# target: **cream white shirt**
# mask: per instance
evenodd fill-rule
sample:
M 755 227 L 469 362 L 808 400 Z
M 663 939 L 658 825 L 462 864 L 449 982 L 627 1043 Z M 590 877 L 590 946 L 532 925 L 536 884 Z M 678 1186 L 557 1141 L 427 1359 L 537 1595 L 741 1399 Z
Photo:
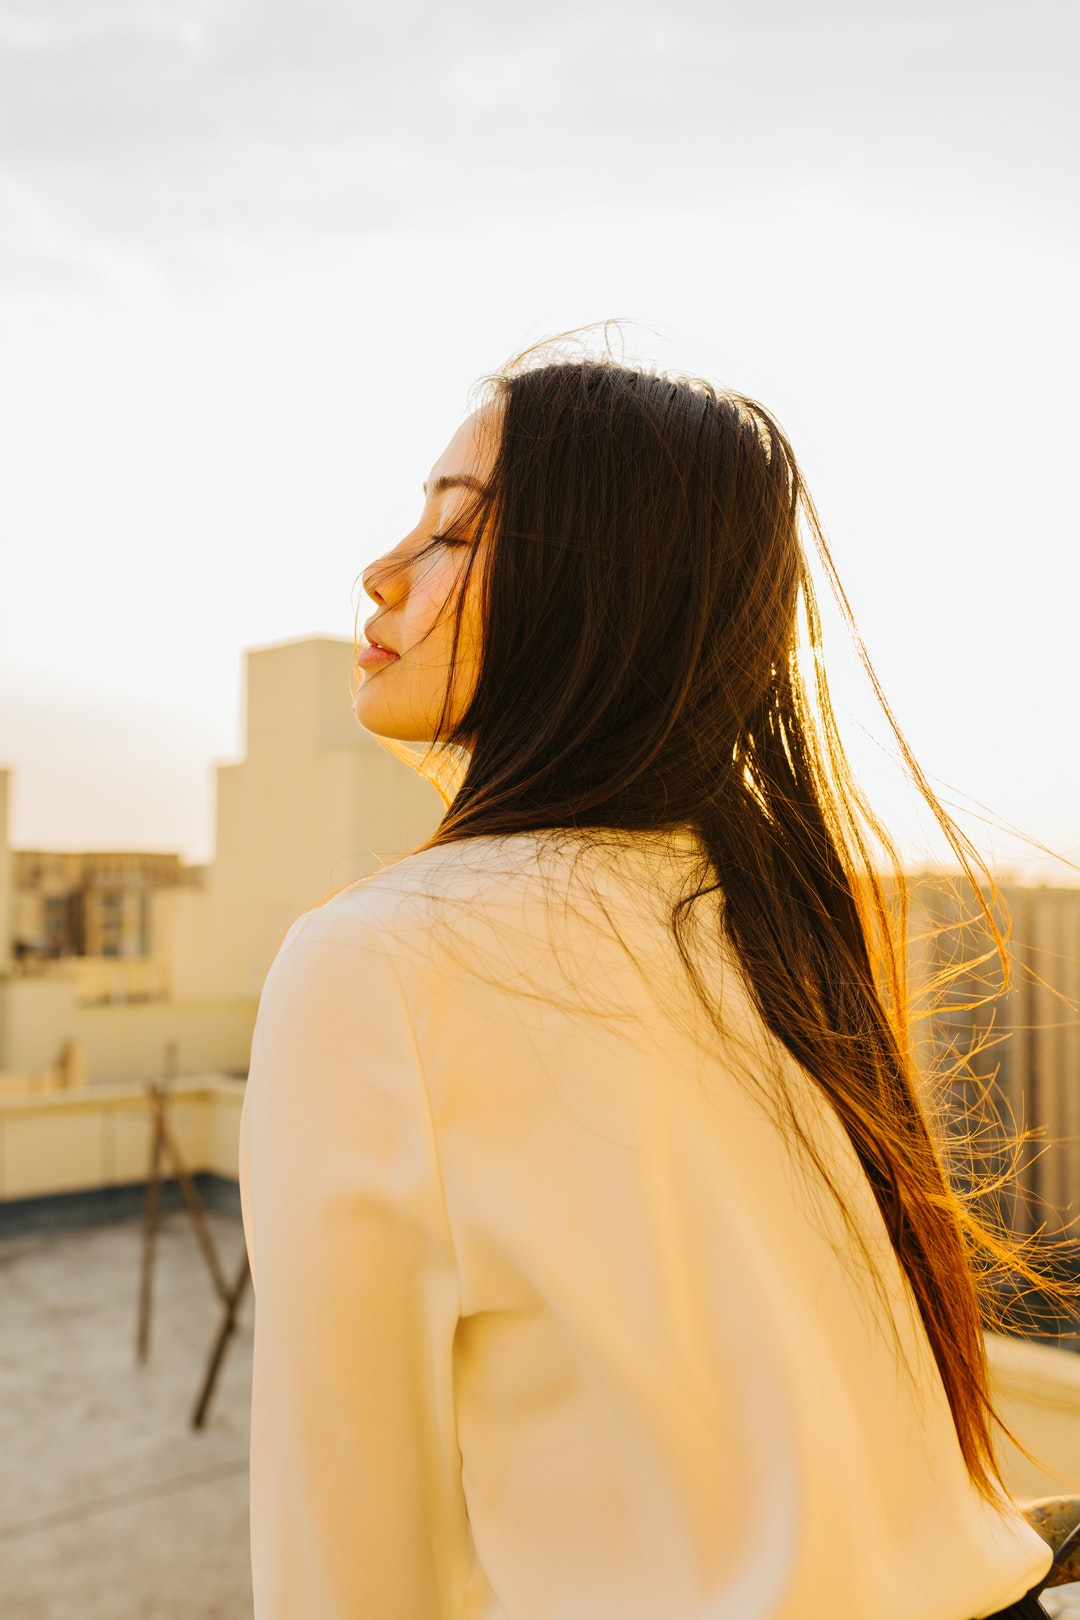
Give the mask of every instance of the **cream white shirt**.
M 1014 1601 L 1046 1572 L 1051 1554 L 1009 1503 L 993 1509 L 970 1487 L 933 1357 L 868 1187 L 842 1131 L 800 1069 L 764 1031 L 731 960 L 702 946 L 695 954 L 722 1009 L 719 1033 L 706 1023 L 678 964 L 669 905 L 696 858 L 693 837 L 615 834 L 602 850 L 534 835 L 484 839 L 408 857 L 303 916 L 288 935 L 263 990 L 241 1127 L 241 1196 L 256 1297 L 251 1453 L 251 1534 L 256 1620 L 972 1620 Z M 863 1248 L 774 1121 L 780 1085 L 847 1195 Z

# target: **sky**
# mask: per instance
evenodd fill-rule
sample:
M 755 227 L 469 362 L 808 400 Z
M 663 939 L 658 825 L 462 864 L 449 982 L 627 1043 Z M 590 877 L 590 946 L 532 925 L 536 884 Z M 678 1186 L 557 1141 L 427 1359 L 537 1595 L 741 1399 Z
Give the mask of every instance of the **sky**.
M 583 324 L 622 317 L 631 356 L 708 377 L 758 397 L 779 416 L 800 457 L 864 638 L 900 725 L 928 774 L 994 864 L 1052 882 L 1078 881 L 1080 772 L 1075 749 L 1078 535 L 1075 495 L 1080 257 L 1076 0 L 748 0 L 421 4 L 310 0 L 0 0 L 0 762 L 13 770 L 11 837 L 16 847 L 175 849 L 194 861 L 213 854 L 213 764 L 241 753 L 243 649 L 312 633 L 351 635 L 361 569 L 413 526 L 426 473 L 469 405 L 470 386 L 530 341 Z M 855 763 L 913 865 L 935 851 L 838 627 L 829 622 L 834 688 Z

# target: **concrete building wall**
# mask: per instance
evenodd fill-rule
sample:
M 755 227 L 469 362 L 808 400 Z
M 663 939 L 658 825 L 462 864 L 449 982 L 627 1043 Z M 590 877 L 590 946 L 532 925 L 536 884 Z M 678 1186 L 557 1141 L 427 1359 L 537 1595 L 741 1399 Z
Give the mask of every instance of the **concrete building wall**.
M 11 955 L 11 945 L 15 924 L 15 895 L 12 882 L 13 862 L 8 833 L 9 812 L 10 770 L 0 768 L 0 976 L 9 970 Z
M 85 1056 L 88 1075 L 96 1085 L 151 1080 L 167 1073 L 190 1074 L 212 1071 L 240 1074 L 246 1073 L 257 1007 L 255 998 L 218 998 L 194 1001 L 172 1000 L 141 1005 L 118 1005 L 77 1008 L 73 1025 L 74 1037 Z
M 171 993 L 176 1000 L 197 1001 L 213 996 L 215 982 L 215 963 L 208 958 L 212 945 L 212 917 L 206 889 L 175 888 L 156 892 L 151 898 L 150 926 L 155 958 L 168 962 Z
M 76 1038 L 77 1008 L 74 981 L 63 978 L 42 977 L 0 980 L 0 1071 L 35 1072 L 49 1070 L 56 1064 L 63 1044 Z
M 436 826 L 443 810 L 436 792 L 360 728 L 352 713 L 349 680 L 353 657 L 352 643 L 332 638 L 317 638 L 249 652 L 247 660 L 247 749 L 243 761 L 219 767 L 217 782 L 217 851 L 202 894 L 176 894 L 158 909 L 157 926 L 173 929 L 169 948 L 177 994 L 215 994 L 243 998 L 256 997 L 285 933 L 302 912 L 387 859 L 421 842 Z

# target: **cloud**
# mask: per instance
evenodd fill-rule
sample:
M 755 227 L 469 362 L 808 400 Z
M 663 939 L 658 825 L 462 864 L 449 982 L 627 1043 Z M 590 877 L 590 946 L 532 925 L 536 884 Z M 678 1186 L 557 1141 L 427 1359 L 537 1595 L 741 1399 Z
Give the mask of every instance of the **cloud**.
M 219 0 L 184 0 L 180 3 L 150 0 L 78 0 L 77 5 L 66 0 L 6 0 L 0 7 L 0 49 L 31 54 L 61 51 L 90 40 L 126 35 L 157 37 L 195 51 L 205 49 L 215 19 L 219 21 L 224 8 Z
M 0 98 L 6 159 L 0 230 L 0 272 L 86 269 L 104 276 L 127 255 L 165 259 L 233 244 L 473 216 L 485 230 L 516 214 L 572 210 L 600 197 L 619 207 L 665 197 L 716 210 L 732 195 L 834 179 L 860 188 L 917 190 L 950 206 L 1047 207 L 1065 184 L 1072 96 L 1067 43 L 1078 32 L 1075 8 L 1058 0 L 911 0 L 874 6 L 789 0 L 757 10 L 722 0 L 665 7 L 605 0 L 550 0 L 541 9 L 476 0 L 454 7 L 402 2 L 384 8 L 341 0 L 8 0 L 0 6 Z

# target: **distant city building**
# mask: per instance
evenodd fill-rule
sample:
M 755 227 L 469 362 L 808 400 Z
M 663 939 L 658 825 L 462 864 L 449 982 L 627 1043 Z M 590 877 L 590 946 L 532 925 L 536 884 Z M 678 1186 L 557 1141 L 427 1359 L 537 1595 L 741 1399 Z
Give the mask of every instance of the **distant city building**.
M 217 767 L 217 849 L 208 867 L 187 867 L 176 854 L 11 851 L 7 837 L 7 773 L 0 772 L 0 1078 L 0 1090 L 70 1084 L 87 1073 L 91 1083 L 150 1079 L 168 1068 L 184 1072 L 245 1072 L 261 982 L 289 926 L 307 907 L 430 835 L 443 810 L 435 791 L 356 723 L 350 704 L 351 641 L 320 637 L 253 650 L 246 655 L 246 751 L 243 760 Z
M 11 955 L 17 963 L 47 962 L 71 957 L 144 958 L 151 954 L 151 899 L 155 890 L 201 884 L 203 869 L 184 866 L 177 855 L 152 853 L 77 853 L 34 851 L 12 851 L 12 898 Z
M 983 1130 L 973 1143 L 973 1170 L 983 1177 L 1008 1170 L 1009 1149 L 994 1138 L 993 1115 L 1000 1117 L 1006 1133 L 1033 1130 L 1034 1140 L 1022 1151 L 1020 1178 L 1005 1200 L 1004 1212 L 1014 1231 L 1063 1234 L 1080 1214 L 1080 888 L 999 884 L 994 913 L 1000 929 L 1008 928 L 1009 985 L 1002 994 L 1002 976 L 993 937 L 969 884 L 933 874 L 911 881 L 911 978 L 926 1010 L 917 1049 L 923 1068 L 945 1086 L 958 1142 L 964 1132 Z

